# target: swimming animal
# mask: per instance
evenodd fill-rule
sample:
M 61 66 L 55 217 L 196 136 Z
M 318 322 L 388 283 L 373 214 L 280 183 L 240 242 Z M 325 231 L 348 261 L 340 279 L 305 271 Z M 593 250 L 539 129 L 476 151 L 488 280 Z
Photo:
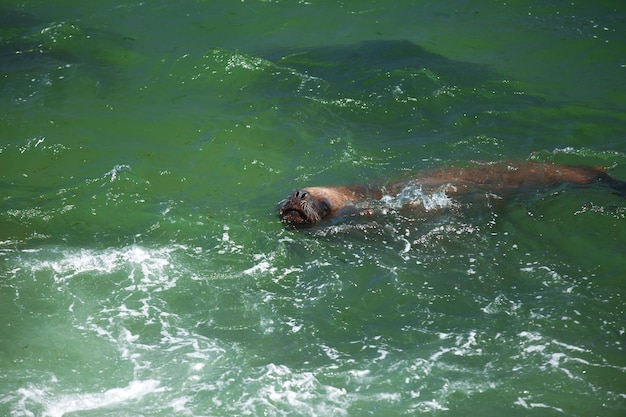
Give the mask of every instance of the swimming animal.
M 389 197 L 394 197 L 410 186 L 419 187 L 421 195 L 427 195 L 440 191 L 450 198 L 467 198 L 478 195 L 489 195 L 498 199 L 535 190 L 552 188 L 564 183 L 583 184 L 604 183 L 616 192 L 626 198 L 626 182 L 611 177 L 604 168 L 598 167 L 561 165 L 553 163 L 529 162 L 496 162 L 494 163 L 478 163 L 468 167 L 449 167 L 423 172 L 409 178 L 392 182 L 382 186 L 360 185 L 336 186 L 316 186 L 297 189 L 278 204 L 278 213 L 281 220 L 286 224 L 297 227 L 310 226 L 341 215 L 371 215 L 372 209 L 365 203 Z M 410 199 L 403 204 L 412 208 L 419 208 L 419 201 Z

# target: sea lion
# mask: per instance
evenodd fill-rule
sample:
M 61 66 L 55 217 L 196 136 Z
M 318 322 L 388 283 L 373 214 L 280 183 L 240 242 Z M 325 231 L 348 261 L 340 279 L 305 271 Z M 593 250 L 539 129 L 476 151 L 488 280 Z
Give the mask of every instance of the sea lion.
M 296 227 L 313 225 L 342 214 L 368 215 L 373 211 L 364 202 L 382 199 L 385 196 L 396 196 L 409 186 L 416 186 L 427 195 L 441 190 L 449 197 L 464 197 L 480 195 L 489 195 L 501 198 L 534 190 L 554 187 L 564 183 L 583 184 L 603 182 L 626 198 L 626 183 L 608 176 L 604 168 L 597 167 L 561 165 L 552 163 L 528 162 L 497 162 L 476 164 L 466 168 L 452 167 L 434 170 L 378 187 L 361 185 L 308 187 L 295 190 L 292 194 L 278 204 L 279 217 L 285 223 Z M 416 202 L 407 201 L 406 205 L 412 206 Z

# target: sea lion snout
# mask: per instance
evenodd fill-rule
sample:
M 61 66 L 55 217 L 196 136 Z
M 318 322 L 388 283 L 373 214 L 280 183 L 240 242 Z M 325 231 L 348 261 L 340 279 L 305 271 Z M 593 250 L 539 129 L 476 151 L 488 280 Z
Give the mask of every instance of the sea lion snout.
M 316 224 L 325 219 L 334 216 L 344 208 L 349 202 L 358 198 L 363 198 L 362 195 L 346 187 L 308 187 L 306 188 L 297 189 L 291 193 L 289 197 L 279 203 L 278 208 L 280 218 L 283 222 L 293 226 L 308 226 Z
M 308 191 L 301 189 L 297 189 L 286 199 L 279 203 L 279 215 L 282 221 L 288 224 L 297 226 L 317 223 L 324 213 L 322 207 L 320 207 L 316 199 Z

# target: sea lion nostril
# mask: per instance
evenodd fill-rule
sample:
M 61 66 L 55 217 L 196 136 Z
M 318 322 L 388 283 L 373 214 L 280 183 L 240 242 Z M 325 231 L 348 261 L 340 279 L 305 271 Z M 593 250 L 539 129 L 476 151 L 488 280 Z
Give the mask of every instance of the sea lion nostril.
M 298 199 L 302 200 L 302 199 L 306 198 L 307 194 L 307 192 L 302 190 L 297 190 L 294 192 L 294 196 Z

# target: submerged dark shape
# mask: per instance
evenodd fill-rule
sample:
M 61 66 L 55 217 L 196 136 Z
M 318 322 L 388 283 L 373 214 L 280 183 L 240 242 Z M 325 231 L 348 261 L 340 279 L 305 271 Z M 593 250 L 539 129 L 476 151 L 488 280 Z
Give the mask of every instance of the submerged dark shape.
M 108 75 L 108 68 L 142 61 L 144 57 L 130 49 L 132 38 L 105 29 L 85 26 L 79 21 L 60 21 L 50 20 L 44 16 L 37 16 L 23 11 L 18 8 L 0 7 L 0 27 L 3 31 L 0 41 L 0 72 L 7 74 L 52 71 L 74 64 L 84 66 L 95 76 L 101 79 Z M 119 69 L 113 68 L 110 72 L 119 78 Z
M 451 167 L 425 172 L 404 180 L 393 182 L 383 187 L 353 186 L 336 186 L 308 187 L 295 190 L 291 195 L 279 203 L 278 212 L 280 219 L 286 224 L 298 227 L 314 225 L 342 214 L 370 215 L 373 211 L 360 201 L 379 200 L 385 196 L 396 196 L 409 185 L 417 185 L 425 193 L 431 194 L 439 191 L 450 197 L 465 199 L 488 195 L 492 198 L 502 198 L 535 190 L 555 187 L 561 184 L 584 184 L 603 183 L 626 199 L 626 182 L 610 177 L 603 168 L 597 167 L 559 165 L 552 163 L 524 162 L 499 162 L 473 165 L 465 168 Z M 420 202 L 408 200 L 403 205 L 413 209 L 424 209 Z
M 331 46 L 277 51 L 263 56 L 275 64 L 286 79 L 295 75 L 298 96 L 307 98 L 320 103 L 326 108 L 332 109 L 333 115 L 367 126 L 381 124 L 387 129 L 416 132 L 423 127 L 431 131 L 466 121 L 468 111 L 473 115 L 478 115 L 485 121 L 492 119 L 500 113 L 543 103 L 543 99 L 525 94 L 486 65 L 465 62 L 447 58 L 406 40 L 373 40 L 338 46 Z
M 393 75 L 397 71 L 420 71 L 427 70 L 434 77 L 449 77 L 457 83 L 472 84 L 480 83 L 496 74 L 483 65 L 452 60 L 438 54 L 428 51 L 422 47 L 406 40 L 370 40 L 342 46 L 332 46 L 290 50 L 278 52 L 268 55 L 267 58 L 279 65 L 293 68 L 319 78 L 345 86 L 353 85 L 368 81 L 373 83 L 372 75 L 389 74 Z

